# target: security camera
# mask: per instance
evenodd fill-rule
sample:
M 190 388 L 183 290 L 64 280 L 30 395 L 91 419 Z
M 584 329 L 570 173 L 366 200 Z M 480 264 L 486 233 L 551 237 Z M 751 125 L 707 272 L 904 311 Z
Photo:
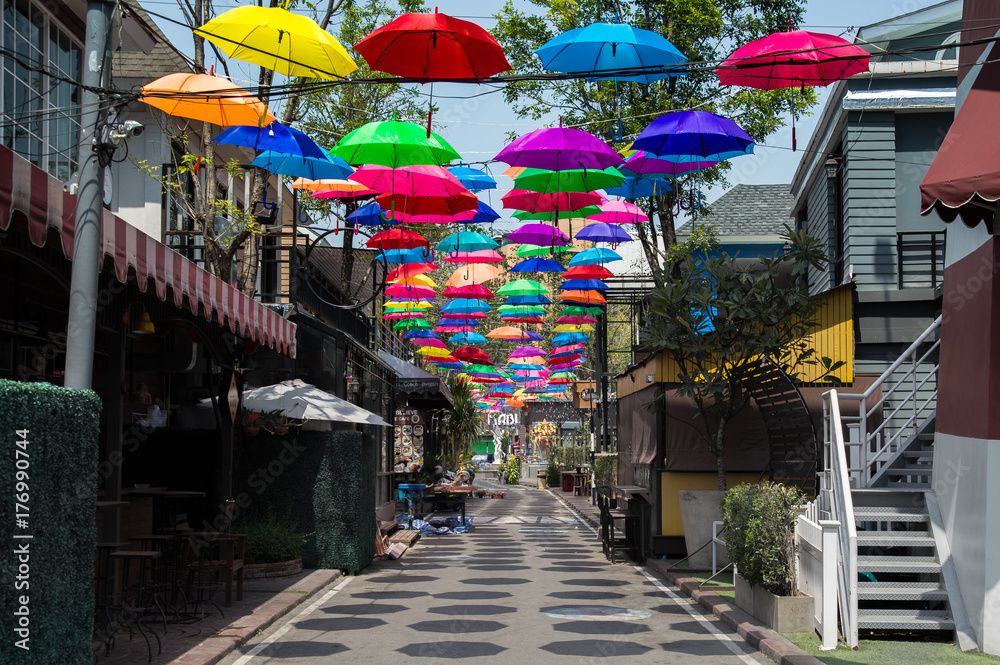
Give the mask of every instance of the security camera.
M 132 120 L 126 120 L 121 126 L 124 132 L 131 137 L 138 137 L 144 132 L 144 125 L 138 121 Z
M 144 125 L 137 121 L 133 120 L 129 120 L 122 123 L 109 126 L 106 143 L 117 146 L 134 137 L 141 135 L 144 130 Z

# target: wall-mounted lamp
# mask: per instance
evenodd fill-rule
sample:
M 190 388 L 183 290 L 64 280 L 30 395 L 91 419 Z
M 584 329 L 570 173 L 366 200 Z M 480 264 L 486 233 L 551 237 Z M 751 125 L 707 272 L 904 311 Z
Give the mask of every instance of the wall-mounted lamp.
M 146 335 L 155 333 L 155 327 L 152 322 L 149 314 L 141 303 L 137 301 L 130 304 L 123 313 L 122 320 L 125 325 L 129 327 L 128 332 L 138 335 Z M 139 313 L 137 318 L 133 322 L 130 313 L 135 304 L 139 306 Z
M 835 158 L 831 158 L 827 159 L 825 163 L 826 174 L 828 178 L 832 179 L 837 177 L 838 166 L 838 162 Z

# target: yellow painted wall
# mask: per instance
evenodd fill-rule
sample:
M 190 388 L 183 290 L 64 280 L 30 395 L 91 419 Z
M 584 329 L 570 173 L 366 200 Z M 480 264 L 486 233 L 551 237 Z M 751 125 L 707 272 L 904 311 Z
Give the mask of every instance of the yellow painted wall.
M 678 536 L 684 533 L 679 507 L 680 503 L 677 491 L 686 490 L 718 490 L 718 476 L 715 472 L 701 473 L 661 472 L 661 494 L 662 514 L 661 535 Z M 742 484 L 749 484 L 756 483 L 760 477 L 760 473 L 727 473 L 727 488 Z

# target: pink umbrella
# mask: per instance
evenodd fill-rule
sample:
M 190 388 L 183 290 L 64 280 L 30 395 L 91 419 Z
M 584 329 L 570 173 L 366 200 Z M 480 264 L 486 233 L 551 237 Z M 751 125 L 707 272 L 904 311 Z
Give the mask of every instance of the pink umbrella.
M 495 293 L 486 287 L 479 284 L 472 284 L 459 287 L 448 286 L 441 295 L 446 298 L 478 298 L 487 299 L 495 297 Z
M 598 206 L 602 212 L 587 217 L 587 219 L 599 222 L 618 224 L 635 224 L 641 222 L 648 222 L 649 218 L 645 214 L 640 207 L 632 203 L 625 201 L 610 201 Z
M 410 196 L 434 196 L 449 197 L 468 191 L 453 174 L 441 166 L 429 165 L 418 165 L 395 168 L 379 165 L 363 165 L 352 174 L 351 180 L 362 184 L 373 190 Z
M 440 339 L 430 338 L 415 338 L 408 341 L 419 347 L 431 347 L 448 349 L 448 345 Z
M 659 158 L 651 153 L 639 150 L 632 154 L 620 169 L 625 174 L 633 173 L 638 177 L 663 177 L 674 178 L 689 174 L 696 173 L 704 169 L 716 166 L 720 162 L 714 161 L 684 162 L 677 162 Z
M 391 284 L 386 287 L 385 292 L 387 296 L 394 297 L 410 298 L 417 297 L 433 297 L 437 294 L 433 288 L 422 286 L 403 284 Z
M 519 189 L 513 189 L 502 197 L 502 201 L 505 208 L 535 212 L 548 212 L 574 210 L 598 204 L 604 199 L 601 195 L 589 192 L 585 193 L 578 192 L 564 193 L 542 193 Z
M 443 254 L 439 254 L 437 258 L 441 261 L 455 263 L 493 263 L 505 261 L 504 257 L 495 250 L 479 250 L 468 252 L 454 252 Z
M 509 354 L 508 358 L 517 358 L 528 357 L 543 356 L 547 353 L 538 347 L 529 345 L 519 347 Z
M 425 312 L 418 310 L 419 311 L 397 312 L 386 313 L 382 315 L 382 319 L 399 319 L 420 318 L 424 316 Z
M 469 326 L 450 326 L 446 325 L 444 326 L 438 326 L 434 328 L 434 332 L 445 333 L 450 333 L 473 332 L 475 327 Z

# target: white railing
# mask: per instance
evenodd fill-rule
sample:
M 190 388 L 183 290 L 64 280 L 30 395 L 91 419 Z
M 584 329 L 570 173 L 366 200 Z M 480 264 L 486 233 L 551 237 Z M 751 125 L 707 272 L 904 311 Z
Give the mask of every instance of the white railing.
M 868 488 L 902 445 L 936 410 L 938 363 L 930 364 L 930 359 L 940 346 L 940 339 L 932 339 L 942 323 L 939 316 L 910 346 L 863 394 L 839 393 L 839 400 L 857 402 L 858 414 L 843 416 L 839 421 L 857 432 L 848 442 L 848 462 L 853 486 L 858 489 Z M 927 373 L 921 378 L 919 372 L 923 366 Z
M 854 648 L 858 647 L 858 625 L 857 534 L 851 490 L 851 476 L 848 468 L 847 449 L 844 441 L 839 399 L 837 391 L 831 390 L 823 394 L 824 406 L 824 448 L 823 471 L 820 475 L 820 492 L 816 500 L 818 512 L 814 514 L 817 519 L 839 522 L 837 534 L 838 549 L 836 579 L 841 630 L 849 647 Z
M 821 637 L 821 650 L 834 650 L 838 644 L 837 611 L 837 570 L 839 563 L 838 535 L 840 522 L 820 519 L 816 501 L 809 504 L 804 514 L 799 516 L 796 527 L 798 589 L 814 598 L 814 627 Z

